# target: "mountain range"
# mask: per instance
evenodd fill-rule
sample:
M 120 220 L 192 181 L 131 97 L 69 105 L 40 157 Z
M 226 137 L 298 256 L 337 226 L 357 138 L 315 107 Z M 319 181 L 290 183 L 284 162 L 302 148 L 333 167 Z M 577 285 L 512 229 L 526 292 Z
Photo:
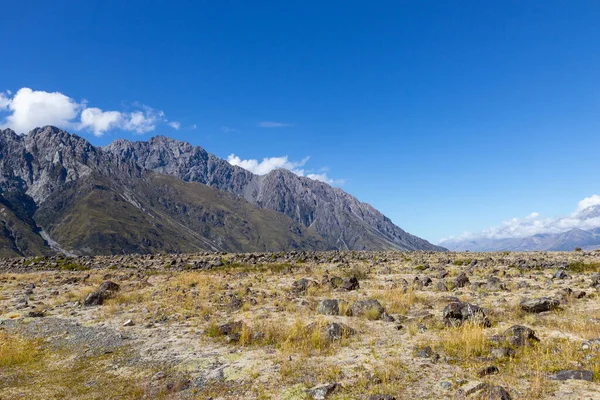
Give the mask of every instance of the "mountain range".
M 287 170 L 277 169 L 266 175 L 256 175 L 217 157 L 196 146 L 162 136 L 156 136 L 147 141 L 118 140 L 105 147 L 96 147 L 83 138 L 52 126 L 45 126 L 20 136 L 10 129 L 0 130 L 0 256 L 30 256 L 60 253 L 81 255 L 166 252 L 225 251 L 232 252 L 298 250 L 446 250 L 402 230 L 376 209 L 341 190 L 325 183 L 296 175 Z
M 541 233 L 530 236 L 517 238 L 488 238 L 466 239 L 451 239 L 443 241 L 441 244 L 451 250 L 456 251 L 478 251 L 482 252 L 499 251 L 572 251 L 577 248 L 585 250 L 591 250 L 600 249 L 600 228 L 585 230 L 575 228 L 564 232 L 558 233 Z

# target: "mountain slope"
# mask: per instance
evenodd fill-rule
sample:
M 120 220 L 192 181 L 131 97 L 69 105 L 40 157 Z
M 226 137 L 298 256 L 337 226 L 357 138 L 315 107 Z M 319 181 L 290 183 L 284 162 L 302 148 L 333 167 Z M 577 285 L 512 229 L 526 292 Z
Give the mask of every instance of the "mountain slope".
M 289 219 L 275 213 L 257 209 L 243 200 L 200 184 L 184 183 L 172 177 L 151 173 L 144 179 L 133 182 L 126 189 L 117 183 L 97 174 L 92 174 L 53 193 L 41 206 L 35 214 L 36 220 L 54 240 L 67 250 L 81 254 L 98 254 L 168 252 L 228 251 L 232 252 L 255 251 L 274 251 L 293 248 L 314 249 L 323 248 L 318 237 L 302 230 Z
M 14 257 L 26 254 L 34 256 L 40 256 L 49 255 L 53 253 L 52 249 L 47 245 L 41 236 L 39 230 L 27 223 L 27 219 L 23 219 L 8 206 L 3 202 L 4 198 L 0 195 L 0 257 Z
M 54 246 L 75 254 L 97 254 L 212 251 L 276 251 L 288 249 L 318 250 L 327 248 L 324 241 L 316 234 L 296 223 L 284 215 L 255 207 L 240 197 L 197 183 L 186 183 L 176 178 L 145 170 L 130 160 L 118 160 L 83 139 L 52 127 L 33 130 L 29 135 L 19 136 L 10 131 L 0 132 L 0 193 L 5 205 L 2 209 L 3 229 L 0 233 L 0 242 L 3 256 L 28 255 L 39 255 L 51 252 L 49 239 L 58 243 Z M 9 196 L 17 200 L 9 202 Z
M 0 255 L 40 255 L 55 251 L 71 254 L 97 254 L 214 251 L 248 252 L 255 251 L 356 249 L 361 250 L 444 250 L 400 229 L 378 211 L 341 190 L 320 182 L 297 176 L 286 170 L 276 170 L 265 176 L 257 176 L 188 144 L 163 137 L 153 138 L 146 142 L 117 141 L 105 148 L 96 147 L 80 137 L 47 125 L 21 137 L 10 130 L 0 131 L 0 198 L 1 208 Z
M 298 176 L 286 170 L 280 169 L 263 176 L 255 175 L 241 168 L 234 166 L 196 146 L 157 135 L 146 142 L 132 142 L 125 140 L 117 140 L 103 150 L 116 156 L 120 160 L 133 160 L 141 167 L 157 172 L 174 176 L 188 182 L 199 182 L 215 188 L 237 194 L 256 206 L 285 214 L 304 227 L 312 229 L 322 237 L 329 248 L 363 250 L 386 250 L 390 249 L 411 250 L 431 250 L 440 251 L 444 249 L 406 232 L 395 225 L 386 217 L 370 205 L 363 203 L 340 189 L 331 187 L 325 183 Z

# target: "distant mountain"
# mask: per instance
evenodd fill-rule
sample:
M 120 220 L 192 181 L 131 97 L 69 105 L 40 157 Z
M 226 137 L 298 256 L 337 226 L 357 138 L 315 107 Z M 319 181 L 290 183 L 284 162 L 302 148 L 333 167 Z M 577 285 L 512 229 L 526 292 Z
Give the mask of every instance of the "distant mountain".
M 543 251 L 571 251 L 578 247 L 587 250 L 600 249 L 600 227 L 589 231 L 578 229 L 572 229 L 565 232 L 553 234 L 537 234 L 532 236 L 520 238 L 508 238 L 496 239 L 484 238 L 473 240 L 448 240 L 441 242 L 444 246 L 453 251 Z
M 338 189 L 280 170 L 265 176 L 256 176 L 188 144 L 161 137 L 145 142 L 118 141 L 105 148 L 95 147 L 81 137 L 48 126 L 35 129 L 27 135 L 18 135 L 10 129 L 0 131 L 0 256 L 43 255 L 59 252 L 70 254 L 103 254 L 210 251 L 258 251 L 344 249 L 378 249 L 441 250 L 428 242 L 404 232 L 376 210 Z

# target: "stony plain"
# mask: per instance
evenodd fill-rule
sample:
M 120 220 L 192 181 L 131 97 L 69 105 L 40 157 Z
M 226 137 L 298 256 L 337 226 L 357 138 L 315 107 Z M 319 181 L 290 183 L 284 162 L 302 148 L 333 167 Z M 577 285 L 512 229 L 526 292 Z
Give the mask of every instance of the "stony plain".
M 203 253 L 184 255 L 139 255 L 65 258 L 57 256 L 4 259 L 0 264 L 0 399 L 105 398 L 224 399 L 443 399 L 447 398 L 500 399 L 599 399 L 600 359 L 600 252 L 527 253 L 333 252 L 227 253 Z

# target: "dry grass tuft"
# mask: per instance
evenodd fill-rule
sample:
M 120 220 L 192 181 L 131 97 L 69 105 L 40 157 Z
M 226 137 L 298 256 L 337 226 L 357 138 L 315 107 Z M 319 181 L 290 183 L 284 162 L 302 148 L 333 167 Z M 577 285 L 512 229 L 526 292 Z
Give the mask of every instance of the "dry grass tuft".
M 394 314 L 398 313 L 401 314 L 405 314 L 409 312 L 414 305 L 425 302 L 425 298 L 416 293 L 411 289 L 400 288 L 378 291 L 375 297 L 380 300 L 388 312 Z
M 440 336 L 434 347 L 448 356 L 462 359 L 463 360 L 481 356 L 487 353 L 490 347 L 486 335 L 485 328 L 477 324 L 465 323 L 458 327 L 451 328 L 441 331 Z
M 26 338 L 0 332 L 0 388 L 2 388 L 2 398 L 9 393 L 8 398 L 46 399 L 51 398 L 75 398 L 98 399 L 112 398 L 135 399 L 141 398 L 145 392 L 144 388 L 138 385 L 135 379 L 116 374 L 106 367 L 110 361 L 120 354 L 87 357 L 62 351 L 45 348 L 40 340 Z
M 37 340 L 27 340 L 21 337 L 9 335 L 0 331 L 0 368 L 13 368 L 30 364 L 39 361 L 45 354 L 40 345 L 41 341 Z

